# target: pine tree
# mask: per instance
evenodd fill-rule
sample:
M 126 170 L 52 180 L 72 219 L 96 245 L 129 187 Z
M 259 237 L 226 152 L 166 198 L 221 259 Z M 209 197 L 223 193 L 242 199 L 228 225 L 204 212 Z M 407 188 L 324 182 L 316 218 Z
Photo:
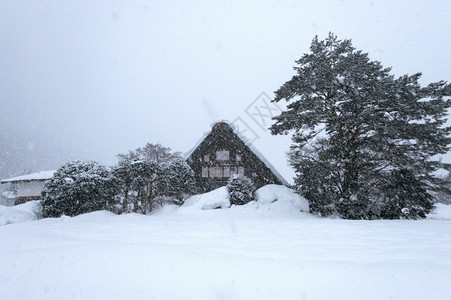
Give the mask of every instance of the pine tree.
M 285 100 L 289 103 L 286 110 L 273 119 L 277 122 L 270 128 L 273 134 L 286 134 L 293 131 L 293 143 L 290 153 L 290 162 L 296 172 L 295 182 L 297 187 L 310 202 L 310 211 L 324 216 L 334 214 L 351 219 L 396 218 L 411 218 L 424 217 L 432 208 L 432 193 L 442 188 L 442 179 L 432 176 L 440 168 L 450 169 L 448 165 L 432 159 L 436 155 L 448 152 L 451 140 L 449 136 L 451 129 L 444 126 L 447 110 L 450 106 L 451 87 L 444 80 L 421 88 L 419 81 L 421 74 L 407 75 L 396 78 L 390 74 L 390 68 L 383 68 L 380 62 L 370 60 L 368 54 L 356 50 L 349 40 L 340 41 L 331 33 L 328 38 L 320 42 L 316 36 L 310 46 L 310 53 L 303 55 L 296 63 L 296 75 L 276 91 L 274 102 Z M 405 191 L 415 191 L 415 196 L 407 201 Z M 389 214 L 394 206 L 400 208 Z
M 237 174 L 239 175 L 233 175 L 229 180 L 227 185 L 227 189 L 230 197 L 230 201 L 232 205 L 242 205 L 254 200 L 255 196 L 255 187 L 252 181 L 246 176 Z
M 53 178 L 46 182 L 43 192 L 42 209 L 43 207 L 43 217 L 60 217 L 61 215 L 74 216 L 85 213 L 105 209 L 111 209 L 114 205 L 116 192 L 114 179 L 110 171 L 105 167 L 93 161 L 83 161 L 75 160 L 67 163 L 57 170 Z

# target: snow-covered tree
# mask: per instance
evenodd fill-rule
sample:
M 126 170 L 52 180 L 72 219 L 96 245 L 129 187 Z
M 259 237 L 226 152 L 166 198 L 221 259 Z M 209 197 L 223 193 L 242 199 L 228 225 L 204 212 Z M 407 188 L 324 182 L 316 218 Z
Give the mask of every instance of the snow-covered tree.
M 148 144 L 145 146 L 137 149 L 126 154 L 118 154 L 119 163 L 114 169 L 115 178 L 118 178 L 122 203 L 122 212 L 128 212 L 131 210 L 145 214 L 153 210 L 158 201 L 161 205 L 161 200 L 165 194 L 166 185 L 164 178 L 163 170 L 177 161 L 182 160 L 179 152 L 172 153 L 170 148 L 164 147 L 160 144 Z M 177 186 L 170 186 L 171 196 L 174 190 L 178 188 Z
M 122 200 L 122 212 L 130 212 L 131 210 L 145 214 L 153 210 L 154 206 L 154 199 L 156 195 L 156 191 L 160 172 L 160 168 L 158 165 L 151 163 L 146 163 L 140 160 L 135 160 L 131 161 L 127 160 L 122 160 L 114 169 L 113 173 L 117 179 L 119 192 Z
M 194 194 L 196 188 L 195 183 L 195 176 L 194 172 L 188 164 L 184 160 L 180 159 L 176 159 L 171 162 L 164 165 L 162 171 L 160 182 L 160 196 L 173 197 L 172 201 L 178 204 L 183 204 L 184 200 L 190 195 Z
M 117 181 L 117 188 L 118 194 L 121 199 L 122 206 L 121 211 L 127 213 L 131 211 L 130 203 L 133 199 L 130 200 L 130 195 L 132 192 L 132 185 L 134 178 L 133 170 L 132 165 L 130 160 L 123 159 L 119 161 L 118 165 L 113 168 L 113 174 Z
M 136 150 L 130 151 L 126 154 L 118 154 L 119 161 L 142 161 L 148 165 L 162 165 L 170 162 L 176 159 L 181 159 L 181 153 L 177 152 L 172 153 L 170 148 L 162 146 L 160 143 L 154 144 L 147 143 L 144 147 L 137 148 Z
M 67 163 L 57 170 L 53 178 L 46 182 L 45 186 L 42 193 L 43 198 L 42 203 L 43 213 L 43 217 L 60 217 L 61 215 L 74 216 L 85 213 L 105 209 L 112 209 L 115 202 L 115 194 L 116 194 L 114 178 L 108 168 L 96 162 L 75 160 Z
M 274 102 L 285 100 L 289 103 L 286 110 L 274 118 L 276 123 L 270 127 L 273 134 L 286 134 L 293 131 L 293 143 L 290 153 L 290 162 L 296 172 L 295 182 L 298 189 L 310 202 L 310 210 L 321 215 L 337 214 L 344 218 L 357 219 L 388 218 L 413 218 L 424 217 L 432 208 L 431 194 L 444 186 L 442 180 L 433 175 L 436 170 L 450 167 L 432 158 L 436 155 L 448 152 L 450 141 L 450 127 L 445 127 L 447 110 L 450 106 L 451 85 L 443 81 L 432 83 L 425 87 L 419 86 L 420 73 L 396 78 L 390 74 L 390 68 L 384 68 L 379 61 L 370 61 L 368 54 L 356 50 L 349 40 L 340 41 L 332 33 L 322 42 L 315 37 L 310 48 L 310 53 L 304 55 L 297 61 L 296 74 L 276 91 Z M 406 191 L 414 194 L 407 198 Z
M 249 178 L 242 175 L 237 174 L 232 176 L 229 180 L 227 185 L 227 189 L 229 193 L 230 199 L 230 203 L 233 205 L 242 205 L 254 200 L 255 192 L 255 187 L 253 183 Z

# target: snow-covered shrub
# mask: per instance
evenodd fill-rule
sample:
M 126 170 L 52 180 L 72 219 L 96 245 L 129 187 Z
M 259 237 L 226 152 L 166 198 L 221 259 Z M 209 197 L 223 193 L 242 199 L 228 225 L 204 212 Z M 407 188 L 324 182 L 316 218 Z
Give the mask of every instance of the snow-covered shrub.
M 237 174 L 231 177 L 227 185 L 227 189 L 229 193 L 230 197 L 230 201 L 232 205 L 242 205 L 247 203 L 253 200 L 255 192 L 255 187 L 252 181 L 248 178 L 242 175 Z
M 156 193 L 158 177 L 161 171 L 158 165 L 153 163 L 147 163 L 142 160 L 122 160 L 113 170 L 114 177 L 116 178 L 118 195 L 120 199 L 121 205 L 120 212 L 129 212 L 131 211 L 145 214 L 152 211 L 154 206 L 154 200 Z
M 53 178 L 46 182 L 45 186 L 42 193 L 43 198 L 42 203 L 42 209 L 43 217 L 59 217 L 63 215 L 72 216 L 94 211 L 111 208 L 114 204 L 115 186 L 111 172 L 104 166 L 92 161 L 85 161 L 75 160 L 67 163 L 57 170 Z
M 195 176 L 194 172 L 188 164 L 184 160 L 180 159 L 175 159 L 169 163 L 165 164 L 162 170 L 159 182 L 159 192 L 160 196 L 164 197 L 168 197 L 173 200 L 170 201 L 180 206 L 188 196 L 195 193 Z
M 181 203 L 177 200 L 183 200 L 193 184 L 190 179 L 190 174 L 184 164 L 186 164 L 182 159 L 179 152 L 172 153 L 170 148 L 164 147 L 160 144 L 149 144 L 126 154 L 118 154 L 119 161 L 118 165 L 114 167 L 114 174 L 118 181 L 118 197 L 120 198 L 121 206 L 120 211 L 125 213 L 131 211 L 146 214 L 152 211 L 157 207 L 169 202 Z

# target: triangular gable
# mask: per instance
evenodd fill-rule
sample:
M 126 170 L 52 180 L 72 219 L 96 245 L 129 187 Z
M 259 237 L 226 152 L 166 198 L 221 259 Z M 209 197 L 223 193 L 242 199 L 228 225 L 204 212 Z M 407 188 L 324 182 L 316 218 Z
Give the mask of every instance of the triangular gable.
M 242 174 L 254 181 L 257 188 L 267 184 L 288 184 L 285 180 L 265 158 L 263 155 L 250 145 L 234 131 L 230 124 L 223 122 L 218 122 L 212 128 L 211 132 L 206 135 L 190 153 L 187 158 L 187 162 L 195 172 L 199 185 L 204 192 L 225 185 L 230 177 L 234 174 Z

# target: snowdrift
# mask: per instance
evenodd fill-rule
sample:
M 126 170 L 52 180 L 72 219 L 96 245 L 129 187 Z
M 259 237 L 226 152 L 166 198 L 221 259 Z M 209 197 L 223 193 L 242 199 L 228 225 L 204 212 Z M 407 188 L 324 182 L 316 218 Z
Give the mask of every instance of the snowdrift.
M 451 205 L 448 205 L 440 203 L 436 203 L 436 207 L 432 213 L 427 216 L 430 219 L 447 220 L 451 220 Z
M 13 206 L 4 206 L 0 205 L 0 225 L 5 225 L 15 223 L 30 221 L 36 220 L 41 217 L 41 206 L 39 201 L 30 201 L 21 205 Z
M 220 208 L 224 209 L 229 207 L 233 210 L 244 212 L 256 212 L 260 214 L 286 215 L 293 214 L 297 215 L 301 212 L 308 213 L 309 207 L 306 199 L 295 193 L 295 191 L 284 186 L 271 184 L 258 189 L 255 194 L 255 200 L 250 202 L 245 205 L 237 206 L 231 206 L 228 192 L 226 187 L 222 187 L 207 193 L 193 196 L 187 199 L 182 207 L 187 208 L 206 210 Z
M 260 206 L 261 207 L 265 206 L 269 208 L 270 207 L 275 210 L 286 211 L 299 211 L 307 213 L 309 212 L 309 205 L 307 200 L 303 197 L 298 194 L 293 190 L 285 186 L 279 185 L 275 185 L 271 184 L 262 187 L 256 191 L 256 199 Z
M 203 210 L 221 208 L 226 208 L 230 207 L 229 195 L 226 187 L 221 187 L 217 189 L 203 194 L 201 194 L 192 196 L 187 199 L 186 200 L 182 207 L 189 207 L 198 208 Z
M 206 210 L 225 209 L 229 209 L 231 213 L 251 214 L 280 217 L 308 215 L 309 208 L 308 201 L 291 189 L 281 185 L 266 185 L 255 192 L 255 200 L 245 205 L 235 206 L 231 206 L 228 192 L 226 187 L 222 187 L 207 193 L 196 195 L 189 197 L 181 207 L 174 205 L 167 205 L 153 212 L 151 215 L 155 216 L 159 216 L 183 214 L 194 214 L 201 218 L 205 215 L 201 211 Z M 0 226 L 10 224 L 38 220 L 42 218 L 42 208 L 39 201 L 31 201 L 24 204 L 13 206 L 6 206 L 0 205 Z M 427 216 L 428 219 L 443 220 L 451 220 L 451 205 L 436 203 L 436 209 Z M 106 214 L 110 216 L 115 214 L 104 211 L 97 214 Z M 62 216 L 61 220 L 70 218 L 71 217 Z M 83 215 L 76 218 L 83 219 Z M 142 216 L 144 219 L 148 216 Z

